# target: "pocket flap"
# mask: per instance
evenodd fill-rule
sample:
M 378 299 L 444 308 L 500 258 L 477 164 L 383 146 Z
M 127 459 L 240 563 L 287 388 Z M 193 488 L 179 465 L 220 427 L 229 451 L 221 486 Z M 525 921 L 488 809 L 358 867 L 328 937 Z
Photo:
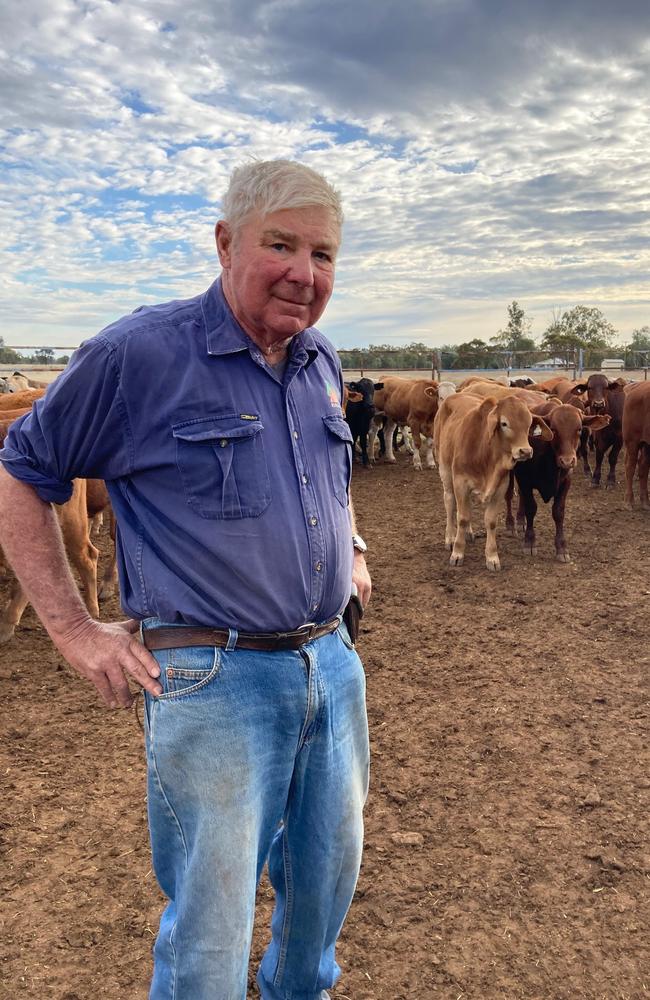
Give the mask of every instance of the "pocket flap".
M 353 437 L 349 426 L 343 417 L 332 414 L 323 416 L 323 420 L 330 432 L 343 441 L 350 444 L 353 442 Z
M 258 420 L 248 420 L 243 421 L 237 418 L 210 418 L 185 422 L 172 427 L 173 436 L 189 442 L 228 443 L 241 439 L 249 439 L 263 430 L 263 424 Z

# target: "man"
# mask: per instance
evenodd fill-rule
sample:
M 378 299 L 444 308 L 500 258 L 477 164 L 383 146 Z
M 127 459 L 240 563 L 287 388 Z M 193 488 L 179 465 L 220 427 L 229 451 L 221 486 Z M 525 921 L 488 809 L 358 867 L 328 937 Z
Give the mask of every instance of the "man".
M 363 670 L 340 618 L 354 581 L 364 604 L 370 597 L 370 581 L 349 506 L 350 435 L 341 410 L 343 382 L 336 352 L 314 326 L 331 296 L 342 221 L 339 196 L 320 175 L 295 162 L 256 162 L 234 171 L 215 232 L 222 276 L 198 298 L 136 310 L 84 344 L 42 401 L 12 430 L 0 458 L 0 541 L 57 648 L 80 673 L 94 683 L 108 706 L 130 706 L 129 676 L 145 689 L 149 819 L 155 874 L 168 899 L 155 946 L 151 1000 L 244 1000 L 257 879 L 266 860 L 276 896 L 271 939 L 257 977 L 263 1000 L 323 1000 L 339 975 L 333 952 L 357 879 L 362 845 L 362 808 L 367 793 L 368 749 Z M 73 477 L 105 478 L 117 518 L 122 604 L 132 621 L 104 625 L 90 619 L 70 576 L 50 502 L 65 502 Z

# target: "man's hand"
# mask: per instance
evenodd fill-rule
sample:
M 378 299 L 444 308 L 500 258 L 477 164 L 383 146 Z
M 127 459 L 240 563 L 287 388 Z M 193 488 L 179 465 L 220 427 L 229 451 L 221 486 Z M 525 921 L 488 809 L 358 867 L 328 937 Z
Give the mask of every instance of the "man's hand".
M 365 609 L 370 600 L 372 587 L 370 575 L 367 568 L 365 558 L 363 554 L 355 550 L 352 578 L 352 582 L 356 585 L 359 599 L 363 608 Z
M 133 702 L 133 696 L 127 681 L 127 675 L 153 695 L 162 694 L 162 686 L 155 680 L 160 674 L 160 669 L 156 660 L 134 634 L 138 631 L 139 623 L 131 620 L 114 623 L 101 623 L 88 618 L 63 637 L 57 636 L 55 640 L 58 649 L 75 670 L 93 683 L 109 708 L 130 708 Z

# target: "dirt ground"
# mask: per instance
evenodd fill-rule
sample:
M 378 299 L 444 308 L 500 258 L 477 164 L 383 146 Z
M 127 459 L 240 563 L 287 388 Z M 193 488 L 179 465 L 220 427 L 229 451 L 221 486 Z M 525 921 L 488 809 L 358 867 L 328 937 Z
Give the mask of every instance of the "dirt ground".
M 359 649 L 367 669 L 372 766 L 364 861 L 358 891 L 337 952 L 343 971 L 334 1000 L 487 1000 L 491 998 L 633 1000 L 650 995 L 650 815 L 649 730 L 650 514 L 624 509 L 621 491 L 592 491 L 577 473 L 567 506 L 570 565 L 554 561 L 550 510 L 540 504 L 538 556 L 524 558 L 518 539 L 498 535 L 503 572 L 490 574 L 483 563 L 483 536 L 469 548 L 464 568 L 451 571 L 444 548 L 441 488 L 436 471 L 415 472 L 402 453 L 396 465 L 354 470 L 354 495 L 360 529 L 369 544 L 375 595 L 364 619 Z M 0 650 L 2 726 L 0 997 L 66 1000 L 145 1000 L 150 970 L 150 954 L 162 900 L 151 871 L 146 822 L 142 736 L 135 713 L 110 713 L 101 708 L 92 691 L 65 666 L 30 611 L 16 639 Z M 266 938 L 271 904 L 268 886 L 262 883 L 252 958 L 251 979 Z M 114 602 L 102 610 L 105 618 L 119 616 Z

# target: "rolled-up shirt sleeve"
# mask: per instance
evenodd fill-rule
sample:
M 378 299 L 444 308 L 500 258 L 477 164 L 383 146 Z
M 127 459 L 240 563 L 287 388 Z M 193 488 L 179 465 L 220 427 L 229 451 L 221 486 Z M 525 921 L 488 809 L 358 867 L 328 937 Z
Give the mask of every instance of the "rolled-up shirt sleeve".
M 121 390 L 121 371 L 114 346 L 99 335 L 80 347 L 65 370 L 48 389 L 44 397 L 36 401 L 31 411 L 11 425 L 0 458 L 6 470 L 15 478 L 32 486 L 43 501 L 62 504 L 72 495 L 72 479 L 80 478 L 116 479 L 132 471 L 134 452 L 132 433 Z

